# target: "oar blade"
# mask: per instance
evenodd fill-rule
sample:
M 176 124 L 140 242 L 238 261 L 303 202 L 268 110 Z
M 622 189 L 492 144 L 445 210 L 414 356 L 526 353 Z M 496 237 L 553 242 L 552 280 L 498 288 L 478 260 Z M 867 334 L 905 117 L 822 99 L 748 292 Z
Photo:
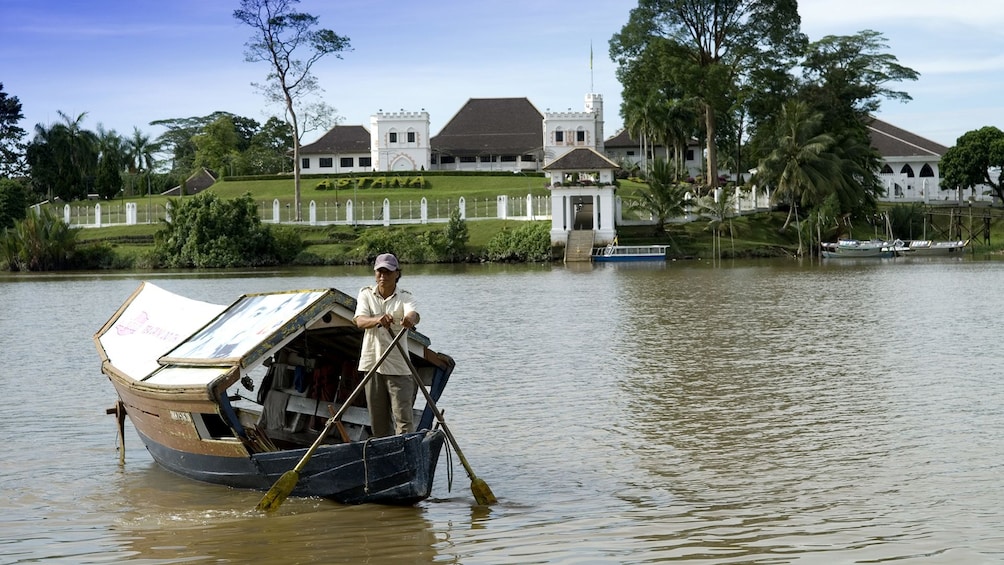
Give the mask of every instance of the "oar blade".
M 471 489 L 476 501 L 480 505 L 488 505 L 495 504 L 497 500 L 487 483 L 483 480 L 476 477 L 472 479 L 471 485 Z
M 255 508 L 260 511 L 271 512 L 277 510 L 294 489 L 299 479 L 299 473 L 293 469 L 284 473 L 273 485 L 270 489 L 263 497 Z

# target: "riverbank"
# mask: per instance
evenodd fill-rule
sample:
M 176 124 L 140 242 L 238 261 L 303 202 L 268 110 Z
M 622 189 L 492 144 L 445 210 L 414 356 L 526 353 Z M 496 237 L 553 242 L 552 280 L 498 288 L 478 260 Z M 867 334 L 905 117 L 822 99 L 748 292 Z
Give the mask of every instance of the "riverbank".
M 497 238 L 536 225 L 535 237 L 550 230 L 550 221 L 503 220 L 472 213 L 491 211 L 499 194 L 522 194 L 546 201 L 549 194 L 538 175 L 453 175 L 435 176 L 430 174 L 421 188 L 315 189 L 326 181 L 312 178 L 304 181 L 304 200 L 318 199 L 338 214 L 337 202 L 360 201 L 360 210 L 369 210 L 365 203 L 390 199 L 396 202 L 443 201 L 447 210 L 462 197 L 468 201 L 467 240 L 464 254 L 447 256 L 434 250 L 425 250 L 410 261 L 427 263 L 520 260 L 512 257 L 498 259 Z M 757 213 L 718 221 L 703 217 L 684 223 L 669 222 L 661 233 L 653 225 L 617 226 L 618 242 L 624 245 L 668 245 L 671 259 L 713 259 L 797 256 L 801 245 L 794 224 L 783 230 L 787 217 L 785 211 Z M 874 222 L 841 227 L 842 237 L 862 239 L 884 238 L 888 225 L 900 239 L 971 239 L 970 253 L 981 255 L 1000 253 L 1004 239 L 1004 220 L 998 209 L 899 204 L 882 206 Z M 430 242 L 442 237 L 448 226 L 441 222 L 384 226 L 370 223 L 310 225 L 306 223 L 283 223 L 276 228 L 302 243 L 302 249 L 292 260 L 292 265 L 343 265 L 365 261 L 376 239 L 382 248 L 397 248 L 396 242 Z M 154 235 L 165 226 L 155 212 L 167 210 L 168 197 L 154 196 L 109 201 L 109 211 L 131 205 L 147 212 L 141 223 L 81 229 L 77 238 L 84 254 L 94 250 L 103 269 L 156 268 Z M 263 217 L 269 217 L 276 200 L 281 210 L 287 210 L 292 196 L 288 180 L 238 179 L 218 182 L 207 190 L 226 200 L 249 194 L 265 211 Z M 810 235 L 804 229 L 801 244 L 803 254 L 818 247 L 818 240 L 835 241 L 832 229 Z M 630 180 L 621 180 L 617 195 L 629 200 L 643 185 Z M 562 260 L 563 248 L 557 245 L 550 250 L 553 260 Z M 549 241 L 540 242 L 546 250 Z
M 708 227 L 708 221 L 698 221 L 680 224 L 668 224 L 664 233 L 657 233 L 654 226 L 631 226 L 618 228 L 619 243 L 626 245 L 669 245 L 669 257 L 677 259 L 699 258 L 703 259 L 740 257 L 776 257 L 795 256 L 799 242 L 778 232 L 784 221 L 784 214 L 764 213 L 734 219 L 722 225 L 717 233 Z M 366 232 L 378 231 L 410 239 L 419 240 L 446 229 L 445 223 L 386 227 L 382 226 L 348 226 L 340 225 L 318 226 L 283 224 L 282 229 L 291 231 L 303 242 L 304 248 L 294 261 L 293 265 L 344 265 L 358 262 L 358 250 Z M 158 224 L 140 224 L 128 226 L 115 226 L 79 230 L 78 241 L 85 246 L 107 246 L 113 255 L 113 268 L 122 268 L 130 265 L 139 268 L 151 268 L 155 234 L 163 226 Z M 465 222 L 469 236 L 465 257 L 466 261 L 480 262 L 486 260 L 486 249 L 499 234 L 535 225 L 550 227 L 550 221 L 479 220 Z M 552 248 L 553 259 L 560 260 L 563 256 L 563 247 Z

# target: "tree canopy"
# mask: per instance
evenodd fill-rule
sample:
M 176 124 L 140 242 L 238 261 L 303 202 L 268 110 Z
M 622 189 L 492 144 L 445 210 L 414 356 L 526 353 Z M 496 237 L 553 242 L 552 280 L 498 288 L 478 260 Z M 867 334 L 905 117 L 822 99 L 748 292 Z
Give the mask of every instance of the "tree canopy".
M 706 147 L 706 182 L 709 189 L 718 185 L 718 115 L 728 112 L 736 95 L 738 75 L 760 68 L 787 67 L 781 61 L 791 59 L 801 46 L 800 21 L 795 0 L 639 0 L 637 7 L 631 11 L 628 22 L 610 41 L 611 56 L 618 63 L 621 80 L 637 87 L 630 97 L 643 97 L 647 94 L 674 92 L 674 98 L 694 100 L 703 116 L 703 130 Z
M 988 126 L 967 132 L 958 138 L 956 145 L 950 148 L 942 157 L 940 164 L 943 188 L 955 188 L 970 189 L 982 184 L 988 185 L 998 199 L 1004 200 L 1004 184 L 1001 172 L 1004 168 L 1004 132 L 993 126 Z M 992 177 L 991 172 L 995 167 L 999 175 L 995 183 Z
M 27 132 L 19 126 L 19 122 L 24 119 L 21 102 L 16 96 L 10 96 L 4 91 L 3 83 L 0 83 L 0 177 L 11 177 L 24 173 L 24 153 L 25 145 L 22 140 L 26 136 Z

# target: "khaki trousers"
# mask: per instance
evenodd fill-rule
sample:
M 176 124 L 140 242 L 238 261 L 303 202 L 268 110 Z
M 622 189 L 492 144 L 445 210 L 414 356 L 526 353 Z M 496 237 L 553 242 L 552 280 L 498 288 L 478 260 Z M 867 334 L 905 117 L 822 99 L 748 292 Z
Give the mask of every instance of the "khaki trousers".
M 415 427 L 413 409 L 417 393 L 417 387 L 412 375 L 387 375 L 377 372 L 370 380 L 365 387 L 365 391 L 370 414 L 372 432 L 374 437 L 381 437 L 412 432 Z

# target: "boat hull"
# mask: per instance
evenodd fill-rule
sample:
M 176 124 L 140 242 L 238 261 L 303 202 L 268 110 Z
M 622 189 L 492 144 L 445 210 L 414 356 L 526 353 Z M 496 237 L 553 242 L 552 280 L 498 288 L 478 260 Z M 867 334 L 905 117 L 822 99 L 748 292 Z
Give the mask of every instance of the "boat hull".
M 968 240 L 944 241 L 916 240 L 908 243 L 898 249 L 900 255 L 907 257 L 934 257 L 954 255 L 963 253 L 968 244 Z
M 347 504 L 373 503 L 399 505 L 411 505 L 427 498 L 431 493 L 436 468 L 445 437 L 442 431 L 425 431 L 372 439 L 365 441 L 320 446 L 300 472 L 300 477 L 291 495 L 303 497 L 320 497 Z M 293 469 L 306 453 L 307 449 L 300 449 L 258 453 L 245 457 L 235 457 L 182 451 L 160 444 L 140 432 L 140 436 L 154 460 L 165 469 L 190 479 L 237 488 L 267 490 L 285 473 Z
M 836 243 L 824 243 L 821 247 L 821 256 L 824 258 L 847 258 L 851 259 L 866 258 L 890 258 L 895 256 L 895 250 L 893 245 L 887 242 L 871 241 L 841 240 Z
M 168 391 L 145 387 L 113 374 L 111 380 L 130 420 L 155 462 L 169 471 L 188 478 L 235 488 L 267 490 L 286 472 L 294 468 L 308 450 L 304 448 L 256 452 L 247 442 L 211 424 L 224 411 L 206 388 L 184 388 Z M 348 504 L 374 503 L 410 506 L 430 496 L 435 471 L 445 436 L 442 431 L 423 430 L 414 433 L 343 443 L 321 445 L 301 471 L 293 496 L 320 497 Z

